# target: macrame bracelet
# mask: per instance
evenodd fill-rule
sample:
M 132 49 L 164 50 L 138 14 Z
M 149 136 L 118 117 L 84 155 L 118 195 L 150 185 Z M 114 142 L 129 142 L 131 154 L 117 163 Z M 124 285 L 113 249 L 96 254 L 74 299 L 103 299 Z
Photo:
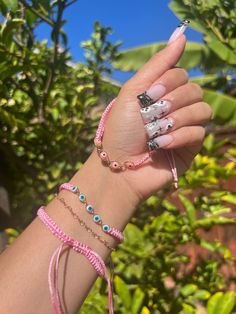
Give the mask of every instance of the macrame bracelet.
M 98 155 L 101 159 L 103 163 L 107 166 L 113 171 L 124 171 L 128 169 L 130 170 L 134 170 L 138 168 L 151 158 L 152 153 L 156 150 L 149 149 L 151 150 L 140 159 L 135 161 L 127 161 L 121 162 L 115 161 L 110 159 L 107 152 L 103 149 L 102 141 L 105 129 L 105 124 L 109 114 L 114 104 L 115 104 L 116 98 L 114 98 L 108 105 L 104 111 L 101 117 L 96 134 L 94 141 L 95 146 L 97 150 Z M 173 151 L 170 152 L 166 150 L 165 149 L 165 153 L 169 162 L 171 168 L 172 174 L 174 181 L 175 188 L 178 188 L 178 179 L 177 170 L 174 157 Z
M 106 164 L 111 170 L 116 171 L 124 171 L 127 169 L 133 170 L 138 168 L 139 167 L 146 161 L 151 158 L 150 153 L 146 153 L 140 160 L 132 161 L 127 161 L 121 162 L 110 160 L 106 151 L 103 150 L 102 139 L 104 134 L 105 126 L 106 121 L 109 113 L 111 110 L 113 105 L 114 105 L 116 98 L 115 97 L 109 104 L 104 111 L 101 117 L 96 134 L 94 141 L 94 143 L 96 147 L 99 158 L 100 157 L 104 164 Z
M 60 297 L 58 285 L 58 276 L 59 264 L 60 258 L 63 252 L 64 248 L 68 247 L 81 254 L 85 256 L 96 271 L 98 275 L 105 278 L 107 282 L 108 286 L 108 296 L 109 310 L 109 314 L 114 314 L 113 303 L 113 296 L 111 284 L 107 269 L 105 264 L 102 258 L 94 251 L 88 246 L 75 240 L 71 237 L 63 232 L 56 223 L 45 211 L 43 206 L 38 209 L 37 214 L 39 218 L 44 224 L 62 243 L 56 249 L 52 255 L 49 266 L 48 275 L 48 281 L 51 299 L 52 304 L 53 308 L 55 314 L 64 314 Z
M 124 237 L 122 233 L 117 229 L 108 225 L 109 224 L 104 224 L 101 218 L 101 216 L 96 213 L 95 208 L 91 205 L 87 203 L 87 201 L 86 196 L 82 193 L 80 191 L 78 187 L 69 183 L 65 183 L 61 185 L 60 184 L 59 191 L 60 191 L 64 189 L 69 191 L 77 195 L 81 203 L 85 206 L 86 210 L 89 214 L 93 215 L 93 221 L 97 224 L 101 226 L 101 228 L 105 233 L 110 235 L 120 242 L 124 241 Z
M 82 227 L 84 227 L 87 232 L 89 233 L 96 239 L 111 251 L 115 251 L 116 249 L 112 247 L 111 246 L 108 242 L 99 235 L 92 230 L 77 214 L 69 204 L 67 204 L 63 197 L 56 196 L 56 199 L 63 204 L 64 207 L 70 212 L 74 219 L 76 219 Z

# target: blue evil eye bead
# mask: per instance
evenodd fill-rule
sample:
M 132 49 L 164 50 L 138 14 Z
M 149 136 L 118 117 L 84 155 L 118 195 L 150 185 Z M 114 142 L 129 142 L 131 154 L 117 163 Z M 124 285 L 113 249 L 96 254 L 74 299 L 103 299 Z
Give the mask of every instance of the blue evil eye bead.
M 106 224 L 102 226 L 102 228 L 104 232 L 108 232 L 110 229 L 109 225 Z
M 78 187 L 77 186 L 73 186 L 71 190 L 74 194 L 75 193 L 78 191 Z
M 92 205 L 87 205 L 86 208 L 89 213 L 93 213 L 93 209 L 94 210 Z
M 99 215 L 94 215 L 93 218 L 94 222 L 98 223 L 101 219 Z
M 80 194 L 79 196 L 79 200 L 82 202 L 85 202 L 86 198 L 84 194 Z

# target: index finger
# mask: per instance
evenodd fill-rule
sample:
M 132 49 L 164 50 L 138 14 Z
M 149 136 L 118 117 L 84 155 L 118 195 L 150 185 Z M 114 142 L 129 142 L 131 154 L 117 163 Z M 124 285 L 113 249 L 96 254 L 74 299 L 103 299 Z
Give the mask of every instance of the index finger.
M 176 40 L 169 44 L 163 49 L 159 52 L 152 56 L 148 62 L 140 68 L 136 74 L 126 83 L 126 86 L 135 87 L 139 86 L 144 90 L 147 88 L 164 73 L 171 68 L 177 64 L 183 53 L 185 48 L 186 40 L 185 35 L 182 35 L 176 39 Z

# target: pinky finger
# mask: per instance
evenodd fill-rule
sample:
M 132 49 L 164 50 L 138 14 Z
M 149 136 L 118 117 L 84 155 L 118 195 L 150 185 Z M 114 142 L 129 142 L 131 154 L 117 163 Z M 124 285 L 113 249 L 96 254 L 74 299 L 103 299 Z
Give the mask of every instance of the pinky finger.
M 181 128 L 174 131 L 169 134 L 160 136 L 148 141 L 148 145 L 151 151 L 159 148 L 170 149 L 179 148 L 189 146 L 201 145 L 205 136 L 205 128 L 202 126 L 187 126 Z

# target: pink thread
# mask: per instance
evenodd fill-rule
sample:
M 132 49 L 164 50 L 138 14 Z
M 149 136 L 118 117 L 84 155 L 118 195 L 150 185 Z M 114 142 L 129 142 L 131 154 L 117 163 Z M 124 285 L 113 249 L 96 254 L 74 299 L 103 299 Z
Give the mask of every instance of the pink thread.
M 111 111 L 112 107 L 115 103 L 116 98 L 114 98 L 108 105 L 104 111 L 101 117 L 96 134 L 95 139 L 98 143 L 102 143 L 102 139 L 104 134 L 105 126 L 109 112 Z M 175 188 L 178 188 L 178 177 L 176 165 L 173 152 L 172 150 L 169 151 L 165 150 L 166 155 L 168 159 L 172 173 L 174 181 Z M 130 168 L 131 169 L 136 169 L 142 165 L 145 162 L 150 159 L 151 159 L 151 153 L 147 153 L 139 160 L 137 160 L 133 162 L 134 167 Z
M 106 266 L 104 262 L 101 257 L 88 246 L 75 240 L 71 237 L 65 234 L 52 219 L 48 215 L 45 211 L 43 205 L 38 209 L 37 214 L 40 219 L 45 225 L 56 237 L 60 239 L 63 243 L 57 247 L 52 255 L 49 266 L 48 277 L 48 282 L 51 298 L 52 306 L 53 304 L 54 313 L 59 314 L 63 314 L 62 304 L 61 304 L 58 286 L 58 277 L 59 263 L 61 255 L 65 246 L 71 247 L 73 249 L 77 252 L 85 256 L 97 272 L 99 276 L 104 276 L 107 282 L 108 286 L 108 294 L 109 314 L 114 314 L 113 303 L 113 297 L 111 284 Z
M 109 227 L 109 230 L 104 232 L 116 238 L 119 242 L 123 242 L 124 240 L 124 236 L 122 232 L 121 232 L 117 229 L 113 227 Z M 64 189 L 69 191 L 73 193 L 80 193 L 78 187 L 69 183 L 64 183 L 60 185 L 59 190 L 60 191 Z M 77 188 L 76 192 L 73 191 L 73 188 Z M 87 205 L 87 202 L 85 202 L 85 205 Z
M 174 181 L 174 185 L 177 190 L 178 186 L 178 176 L 177 169 L 175 161 L 173 149 L 172 151 L 171 149 L 169 153 L 169 151 L 165 151 L 167 157 L 170 165 L 171 167 L 172 174 Z

